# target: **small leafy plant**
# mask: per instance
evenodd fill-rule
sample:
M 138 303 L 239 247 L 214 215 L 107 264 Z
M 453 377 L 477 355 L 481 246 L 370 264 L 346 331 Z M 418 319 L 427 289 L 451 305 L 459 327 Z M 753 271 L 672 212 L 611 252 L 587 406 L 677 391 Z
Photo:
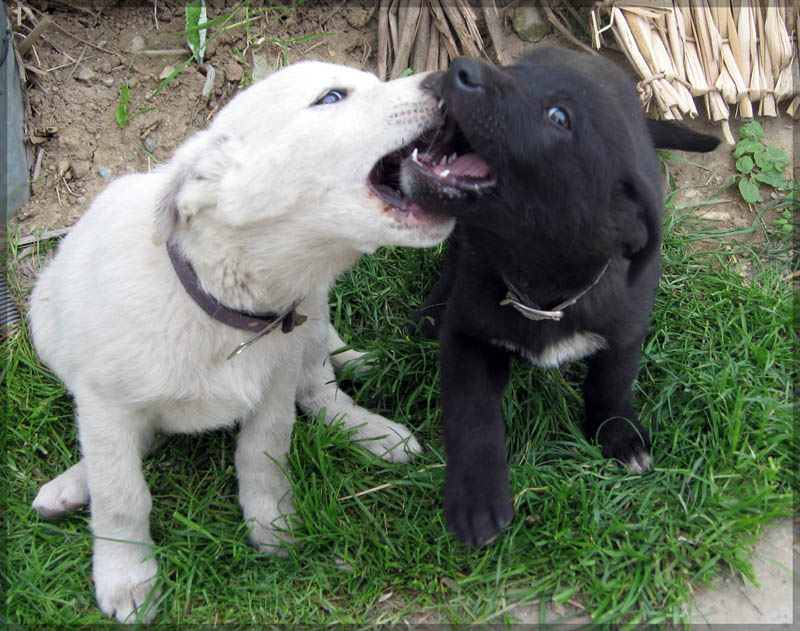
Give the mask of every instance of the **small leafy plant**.
M 207 29 L 200 26 L 207 22 L 207 14 L 205 0 L 194 0 L 185 6 L 186 26 L 186 37 L 187 43 L 194 57 L 198 64 L 202 64 L 205 52 L 207 33 Z
M 130 88 L 125 84 L 123 82 L 120 86 L 120 102 L 115 111 L 115 118 L 120 129 L 124 130 L 127 126 L 129 122 L 139 115 L 156 108 L 152 107 L 143 108 L 134 112 L 131 114 L 129 110 L 130 104 Z
M 765 145 L 763 141 L 765 133 L 761 125 L 756 120 L 742 126 L 740 132 L 741 140 L 737 143 L 732 155 L 736 160 L 735 166 L 738 173 L 733 175 L 732 182 L 737 181 L 739 191 L 745 202 L 752 204 L 761 202 L 760 184 L 764 184 L 779 190 L 786 190 L 790 188 L 790 184 L 783 173 L 783 168 L 791 162 L 787 154 L 777 147 Z

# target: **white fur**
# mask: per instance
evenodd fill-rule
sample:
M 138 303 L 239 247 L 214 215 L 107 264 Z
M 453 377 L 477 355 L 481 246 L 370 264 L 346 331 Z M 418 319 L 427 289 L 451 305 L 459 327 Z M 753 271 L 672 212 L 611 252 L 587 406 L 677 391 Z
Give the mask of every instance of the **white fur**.
M 493 345 L 519 354 L 531 363 L 543 368 L 557 368 L 566 362 L 579 360 L 592 354 L 597 351 L 606 347 L 606 340 L 598 334 L 589 332 L 578 332 L 570 337 L 562 339 L 548 347 L 537 356 L 524 348 L 521 348 L 510 342 L 503 340 L 491 340 Z
M 74 395 L 83 460 L 43 487 L 32 504 L 45 517 L 59 517 L 91 501 L 91 525 L 95 538 L 93 568 L 99 608 L 120 621 L 151 620 L 155 613 L 157 567 L 148 525 L 151 502 L 140 465 L 154 432 L 196 432 L 241 423 L 235 458 L 241 506 L 254 544 L 264 551 L 278 552 L 277 543 L 290 534 L 277 530 L 291 506 L 291 487 L 283 472 L 295 415 L 295 401 L 314 414 L 324 409 L 326 421 L 343 420 L 367 449 L 389 460 L 403 460 L 421 448 L 406 428 L 359 407 L 336 386 L 327 351 L 344 345 L 329 323 L 328 291 L 336 276 L 363 254 L 384 245 L 431 246 L 448 236 L 453 220 L 407 217 L 387 207 L 367 187 L 368 172 L 382 156 L 404 146 L 437 121 L 436 99 L 420 88 L 421 75 L 383 84 L 370 74 L 331 64 L 305 62 L 285 68 L 240 94 L 221 111 L 210 127 L 188 140 L 165 167 L 151 174 L 124 176 L 110 185 L 69 233 L 52 263 L 42 274 L 31 298 L 30 323 L 36 350 Z M 189 298 L 172 269 L 164 243 L 171 236 L 196 271 L 205 291 L 230 307 L 257 312 L 283 311 L 302 297 L 298 310 L 309 319 L 290 333 L 272 332 L 229 361 L 226 356 L 250 334 L 212 320 Z M 332 88 L 348 93 L 342 101 L 323 105 L 311 105 Z M 332 357 L 336 364 L 356 358 L 357 352 Z

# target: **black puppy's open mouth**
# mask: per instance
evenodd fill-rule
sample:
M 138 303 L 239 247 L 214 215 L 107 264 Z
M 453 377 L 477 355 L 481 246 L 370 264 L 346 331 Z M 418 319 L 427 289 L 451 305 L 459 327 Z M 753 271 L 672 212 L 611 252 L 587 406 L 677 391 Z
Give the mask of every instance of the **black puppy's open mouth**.
M 468 193 L 481 195 L 495 185 L 495 180 L 487 163 L 474 152 L 453 118 L 445 115 L 442 124 L 425 132 L 412 143 L 381 158 L 372 169 L 368 178 L 369 187 L 379 198 L 398 212 L 423 215 L 424 209 L 407 197 L 401 189 L 401 167 L 406 161 L 442 195 L 450 198 Z

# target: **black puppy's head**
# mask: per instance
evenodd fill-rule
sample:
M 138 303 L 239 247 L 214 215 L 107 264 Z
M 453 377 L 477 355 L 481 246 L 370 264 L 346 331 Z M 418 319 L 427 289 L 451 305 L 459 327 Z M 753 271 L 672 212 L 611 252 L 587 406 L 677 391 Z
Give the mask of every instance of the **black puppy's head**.
M 500 69 L 475 59 L 457 58 L 448 71 L 432 75 L 426 82 L 439 98 L 446 117 L 440 136 L 428 152 L 410 157 L 402 166 L 401 181 L 406 195 L 430 211 L 456 216 L 461 221 L 519 240 L 526 234 L 528 244 L 569 255 L 575 263 L 604 260 L 620 254 L 631 260 L 631 278 L 656 253 L 659 244 L 660 180 L 658 164 L 632 83 L 612 73 L 619 71 L 605 60 L 587 69 L 575 64 L 575 52 L 557 51 L 565 56 L 542 63 L 534 55 L 514 65 Z

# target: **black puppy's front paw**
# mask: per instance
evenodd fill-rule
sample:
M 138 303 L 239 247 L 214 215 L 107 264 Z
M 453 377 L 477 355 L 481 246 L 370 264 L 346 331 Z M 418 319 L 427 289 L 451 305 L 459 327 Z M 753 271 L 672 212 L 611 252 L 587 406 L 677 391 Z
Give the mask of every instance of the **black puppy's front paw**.
M 457 539 L 468 544 L 479 547 L 492 541 L 510 522 L 513 516 L 513 505 L 511 501 L 507 467 L 503 467 L 501 471 L 495 471 L 483 477 L 474 474 L 461 476 L 448 471 L 445 484 L 444 513 L 446 526 Z
M 605 457 L 619 461 L 633 473 L 644 473 L 652 468 L 652 458 L 650 452 L 651 443 L 646 432 L 637 421 L 631 421 L 626 419 L 616 418 L 605 422 L 599 430 L 598 437 Z

